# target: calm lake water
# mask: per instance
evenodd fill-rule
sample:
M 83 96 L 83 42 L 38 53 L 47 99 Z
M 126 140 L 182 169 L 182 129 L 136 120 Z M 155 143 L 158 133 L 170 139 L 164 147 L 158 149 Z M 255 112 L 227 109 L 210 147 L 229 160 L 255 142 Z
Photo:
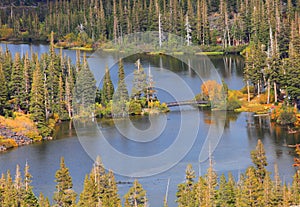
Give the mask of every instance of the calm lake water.
M 189 138 L 195 135 L 195 140 L 185 156 L 176 164 L 168 170 L 152 176 L 139 178 L 149 197 L 150 206 L 162 206 L 167 187 L 168 179 L 170 179 L 170 183 L 168 195 L 169 206 L 175 206 L 177 184 L 184 181 L 185 169 L 188 163 L 192 163 L 197 174 L 204 174 L 208 166 L 207 155 L 208 149 L 202 149 L 209 134 L 222 132 L 217 146 L 212 142 L 210 146 L 215 169 L 219 175 L 231 171 L 236 178 L 251 164 L 250 151 L 254 149 L 259 138 L 264 143 L 269 164 L 268 169 L 273 172 L 274 163 L 278 164 L 282 181 L 291 183 L 291 178 L 294 173 L 293 165 L 294 150 L 286 145 L 299 142 L 299 134 L 288 134 L 286 129 L 270 123 L 268 117 L 255 117 L 250 113 L 229 113 L 202 111 L 189 106 L 172 108 L 169 113 L 151 116 L 151 120 L 148 116 L 131 118 L 132 126 L 126 121 L 119 120 L 118 124 L 110 120 L 98 120 L 97 124 L 103 137 L 87 133 L 89 144 L 83 144 L 82 138 L 78 139 L 76 131 L 70 121 L 58 125 L 54 140 L 18 148 L 0 154 L 0 174 L 9 170 L 14 174 L 16 164 L 24 165 L 28 161 L 33 178 L 34 191 L 38 194 L 41 190 L 51 199 L 55 190 L 54 175 L 59 166 L 60 157 L 63 156 L 73 178 L 74 187 L 77 192 L 81 192 L 84 177 L 91 169 L 93 161 L 86 150 L 96 146 L 99 140 L 104 139 L 114 148 L 129 156 L 144 157 L 158 154 L 163 152 L 175 143 L 183 122 L 188 126 L 183 135 L 189 143 Z M 169 56 L 154 56 L 139 54 L 124 58 L 124 62 L 127 84 L 130 85 L 135 62 L 138 58 L 147 72 L 149 65 L 157 87 L 157 96 L 161 101 L 166 102 L 177 100 L 185 100 L 200 92 L 200 86 L 203 80 L 215 78 L 213 71 L 217 71 L 220 78 L 226 82 L 231 89 L 239 89 L 243 87 L 243 58 L 239 56 L 223 56 L 210 57 L 211 62 L 200 56 L 190 58 L 186 63 Z M 97 83 L 101 85 L 101 79 L 106 63 L 111 69 L 111 75 L 114 83 L 117 83 L 117 65 L 118 55 L 101 52 L 97 54 L 87 53 L 89 64 L 95 75 Z M 49 50 L 47 45 L 8 44 L 7 46 L 13 54 L 18 51 L 23 54 L 27 51 L 36 52 L 40 54 Z M 142 131 L 149 129 L 154 134 L 158 137 L 148 142 L 141 142 L 130 140 L 125 135 L 137 136 L 135 129 Z M 129 188 L 131 184 L 119 184 L 119 193 L 123 196 Z M 117 181 L 132 182 L 134 178 L 116 174 Z M 75 61 L 75 50 L 63 50 L 65 54 Z M 198 64 L 202 65 L 195 72 L 189 65 L 194 65 Z M 118 165 L 123 166 L 122 160 L 114 160 Z M 184 88 L 190 89 L 189 93 L 184 92 Z M 0 44 L 4 50 L 6 44 Z M 124 134 L 120 133 L 120 126 Z M 161 163 L 166 162 L 162 158 Z

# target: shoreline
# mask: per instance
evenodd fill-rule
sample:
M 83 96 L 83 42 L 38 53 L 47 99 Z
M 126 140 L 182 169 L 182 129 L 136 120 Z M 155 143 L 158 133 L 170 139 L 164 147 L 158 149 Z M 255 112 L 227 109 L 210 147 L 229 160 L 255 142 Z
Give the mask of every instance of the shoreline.
M 248 46 L 246 43 L 245 45 L 239 46 L 232 46 L 227 48 L 223 48 L 219 45 L 209 45 L 204 47 L 203 49 L 203 45 L 198 45 L 190 46 L 191 52 L 175 51 L 171 51 L 155 50 L 151 52 L 147 52 L 147 54 L 152 55 L 183 55 L 190 54 L 198 56 L 204 55 L 208 56 L 227 55 L 241 55 L 244 48 Z M 61 42 L 57 41 L 54 45 L 55 48 L 59 49 L 76 50 L 92 52 L 99 50 L 101 50 L 105 52 L 116 52 L 125 53 L 128 51 L 122 50 L 116 47 L 108 48 L 107 48 L 103 45 L 99 47 L 73 46 L 70 45 L 74 45 L 71 43 L 68 44 L 71 46 L 63 45 L 61 45 Z M 20 44 L 39 45 L 39 44 L 46 45 L 50 45 L 48 40 L 33 40 L 11 39 L 8 39 L 4 40 L 0 40 L 0 43 L 5 44 L 16 44 L 16 45 Z M 97 45 L 96 41 L 95 43 L 94 41 L 93 45 Z

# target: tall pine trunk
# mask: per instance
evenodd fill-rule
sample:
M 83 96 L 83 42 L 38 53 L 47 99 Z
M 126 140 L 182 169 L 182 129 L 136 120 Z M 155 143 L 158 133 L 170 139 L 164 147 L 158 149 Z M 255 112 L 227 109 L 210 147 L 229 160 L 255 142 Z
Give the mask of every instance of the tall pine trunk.
M 250 87 L 248 79 L 247 82 L 247 92 L 248 98 L 248 102 L 250 102 Z
M 276 103 L 278 101 L 277 96 L 277 85 L 275 81 L 274 84 L 274 99 L 275 97 L 274 102 Z
M 267 104 L 271 103 L 270 102 L 270 79 L 268 79 L 267 82 Z

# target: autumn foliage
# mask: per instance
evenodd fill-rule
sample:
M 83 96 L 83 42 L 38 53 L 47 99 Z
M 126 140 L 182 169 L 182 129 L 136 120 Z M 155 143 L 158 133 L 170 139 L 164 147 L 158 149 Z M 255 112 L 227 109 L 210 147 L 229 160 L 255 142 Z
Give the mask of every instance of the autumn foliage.
M 32 139 L 37 140 L 41 140 L 42 137 L 40 136 L 37 128 L 34 122 L 31 120 L 29 115 L 27 115 L 20 113 L 15 112 L 14 115 L 16 117 L 12 118 L 5 118 L 2 116 L 0 116 L 0 124 L 8 128 L 17 133 L 22 134 Z
M 220 99 L 224 96 L 223 95 L 222 85 L 218 83 L 214 80 L 208 80 L 202 84 L 201 89 L 203 94 L 206 99 L 211 101 L 218 100 L 222 100 Z

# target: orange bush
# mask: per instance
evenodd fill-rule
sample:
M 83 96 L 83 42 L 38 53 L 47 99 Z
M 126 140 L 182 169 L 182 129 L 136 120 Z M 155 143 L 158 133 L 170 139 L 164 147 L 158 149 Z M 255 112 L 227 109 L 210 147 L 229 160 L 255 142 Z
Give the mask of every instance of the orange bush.
M 202 84 L 201 89 L 203 94 L 207 99 L 212 101 L 213 100 L 221 100 L 224 96 L 222 88 L 222 85 L 218 83 L 214 80 L 208 80 Z

